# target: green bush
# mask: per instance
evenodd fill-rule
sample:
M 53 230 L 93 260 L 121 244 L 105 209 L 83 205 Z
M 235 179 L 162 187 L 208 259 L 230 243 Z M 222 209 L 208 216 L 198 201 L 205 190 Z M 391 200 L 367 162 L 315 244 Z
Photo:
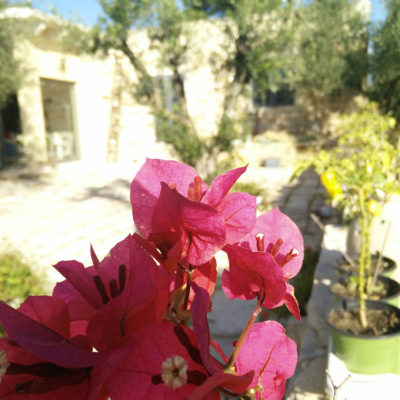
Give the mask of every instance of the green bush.
M 233 150 L 233 141 L 239 137 L 239 135 L 235 127 L 235 121 L 230 118 L 223 118 L 219 125 L 218 131 L 217 135 L 213 137 L 213 146 L 217 146 L 221 151 L 225 151 L 229 152 Z
M 181 161 L 194 167 L 204 153 L 205 149 L 205 144 L 190 128 L 184 119 L 180 120 L 180 116 L 179 111 L 175 112 L 176 120 L 173 120 L 166 115 L 160 114 L 156 116 L 156 135 L 158 140 L 171 144 L 179 156 Z
M 238 192 L 245 192 L 250 194 L 254 196 L 262 196 L 265 190 L 258 183 L 254 182 L 236 182 L 233 187 L 231 191 Z
M 301 315 L 307 315 L 306 307 L 312 291 L 315 270 L 319 259 L 320 252 L 320 248 L 314 249 L 307 247 L 304 252 L 304 259 L 302 267 L 299 273 L 289 282 L 294 286 L 295 290 L 295 295 L 299 303 L 300 311 Z
M 8 251 L 0 253 L 0 300 L 13 305 L 17 305 L 27 297 L 30 295 L 36 295 L 45 293 L 43 282 L 32 270 L 32 266 L 28 265 L 24 260 L 22 255 L 17 251 Z

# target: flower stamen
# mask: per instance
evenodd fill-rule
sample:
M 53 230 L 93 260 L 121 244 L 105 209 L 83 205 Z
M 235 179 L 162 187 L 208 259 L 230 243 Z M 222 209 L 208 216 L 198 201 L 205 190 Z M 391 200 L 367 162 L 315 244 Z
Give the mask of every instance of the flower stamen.
M 266 236 L 262 233 L 258 233 L 257 235 L 256 233 L 257 250 L 261 252 L 264 251 L 265 248 L 264 243 L 264 236 Z
M 283 243 L 283 239 L 281 238 L 279 238 L 271 248 L 269 251 L 270 255 L 271 254 L 274 258 L 278 252 L 280 248 Z
M 119 293 L 120 295 L 125 286 L 126 278 L 126 266 L 123 264 L 122 263 L 119 267 L 118 275 L 119 289 Z
M 202 197 L 202 187 L 203 181 L 201 177 L 197 175 L 194 179 L 193 186 L 190 186 L 188 190 L 188 199 L 192 201 L 200 201 Z
M 290 252 L 286 254 L 280 264 L 282 267 L 294 258 L 299 255 L 299 251 L 297 249 L 293 248 Z
M 107 304 L 109 302 L 109 298 L 106 291 L 104 284 L 102 281 L 100 276 L 97 275 L 93 277 L 93 280 L 95 284 L 97 289 L 100 294 L 103 304 Z

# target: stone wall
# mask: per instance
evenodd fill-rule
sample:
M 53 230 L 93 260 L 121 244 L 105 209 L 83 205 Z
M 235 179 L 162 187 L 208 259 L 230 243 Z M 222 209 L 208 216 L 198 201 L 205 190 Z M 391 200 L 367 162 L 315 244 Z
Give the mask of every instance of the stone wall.
M 324 135 L 330 135 L 335 136 L 336 128 L 339 122 L 339 118 L 341 114 L 354 112 L 367 101 L 366 98 L 355 92 L 347 92 L 334 98 L 320 99 L 314 102 L 299 91 L 296 95 L 296 100 L 294 105 L 286 106 L 263 106 L 258 108 L 256 115 L 255 130 L 254 134 L 259 134 L 272 131 L 283 131 L 296 136 L 300 136 L 305 134 Z

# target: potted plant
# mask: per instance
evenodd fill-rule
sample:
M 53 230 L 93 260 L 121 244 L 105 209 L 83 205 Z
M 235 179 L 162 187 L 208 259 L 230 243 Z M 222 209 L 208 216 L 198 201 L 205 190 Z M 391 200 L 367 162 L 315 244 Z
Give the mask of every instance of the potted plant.
M 381 115 L 374 103 L 369 103 L 358 112 L 343 116 L 338 127 L 339 139 L 336 147 L 329 150 L 322 150 L 311 159 L 303 162 L 298 166 L 295 175 L 307 168 L 312 167 L 319 174 L 333 205 L 341 209 L 345 218 L 357 220 L 361 228 L 361 239 L 360 252 L 356 261 L 358 265 L 357 281 L 358 303 L 344 304 L 348 309 L 336 309 L 331 311 L 328 321 L 331 329 L 334 351 L 338 351 L 351 371 L 362 373 L 372 373 L 394 372 L 400 374 L 400 361 L 398 355 L 400 351 L 400 314 L 388 305 L 379 306 L 367 301 L 376 284 L 378 271 L 374 275 L 371 265 L 371 227 L 373 218 L 379 215 L 383 205 L 399 188 L 397 177 L 399 170 L 397 164 L 399 152 L 394 144 L 388 140 L 388 131 L 395 126 L 395 120 L 388 115 Z M 397 348 L 393 351 L 396 360 L 391 363 L 386 357 L 380 362 L 374 361 L 374 367 L 367 366 L 362 358 L 356 359 L 354 343 L 351 345 L 352 353 L 346 362 L 346 356 L 342 350 L 346 347 L 339 333 L 347 335 L 346 341 L 360 336 L 364 341 L 362 347 L 365 356 L 365 340 L 370 341 L 375 334 L 381 339 L 386 333 L 388 337 L 395 336 L 398 331 L 398 339 L 393 340 Z M 374 317 L 377 313 L 380 318 L 386 318 L 386 328 L 376 329 Z M 336 319 L 349 321 L 349 326 L 335 326 Z M 381 350 L 377 349 L 370 352 L 380 354 Z M 389 369 L 388 365 L 397 366 Z

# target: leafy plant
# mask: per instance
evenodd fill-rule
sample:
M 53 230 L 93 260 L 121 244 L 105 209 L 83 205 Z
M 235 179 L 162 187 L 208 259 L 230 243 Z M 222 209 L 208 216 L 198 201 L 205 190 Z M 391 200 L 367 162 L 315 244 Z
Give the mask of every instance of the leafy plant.
M 172 145 L 182 161 L 194 167 L 203 154 L 205 149 L 205 144 L 189 127 L 186 123 L 186 121 L 177 119 L 173 120 L 164 115 L 164 113 L 159 113 L 156 119 L 156 133 L 157 139 Z
M 254 196 L 259 196 L 263 194 L 264 190 L 258 183 L 254 182 L 238 182 L 233 186 L 232 191 L 236 191 L 245 192 L 250 194 Z
M 30 295 L 37 295 L 42 293 L 45 291 L 41 279 L 32 271 L 31 266 L 27 264 L 23 257 L 19 252 L 14 250 L 6 252 L 0 253 L 0 300 L 4 301 L 8 303 L 17 304 Z
M 233 147 L 233 141 L 239 137 L 239 134 L 235 126 L 235 122 L 233 119 L 226 117 L 221 120 L 218 131 L 217 135 L 213 139 L 213 145 L 217 146 L 221 151 L 232 151 Z
M 371 226 L 374 217 L 379 215 L 382 205 L 389 199 L 391 195 L 399 191 L 399 185 L 397 177 L 400 170 L 398 163 L 400 152 L 388 139 L 388 131 L 395 126 L 395 119 L 389 115 L 380 115 L 376 103 L 369 103 L 358 112 L 342 116 L 338 129 L 341 134 L 336 147 L 328 151 L 323 150 L 309 160 L 303 161 L 298 165 L 295 175 L 307 168 L 312 167 L 321 175 L 321 180 L 334 204 L 341 208 L 346 216 L 358 220 L 361 227 L 361 247 L 359 260 L 358 286 L 360 301 L 360 321 L 363 327 L 367 326 L 365 306 L 365 301 L 372 289 L 371 256 L 370 244 Z

